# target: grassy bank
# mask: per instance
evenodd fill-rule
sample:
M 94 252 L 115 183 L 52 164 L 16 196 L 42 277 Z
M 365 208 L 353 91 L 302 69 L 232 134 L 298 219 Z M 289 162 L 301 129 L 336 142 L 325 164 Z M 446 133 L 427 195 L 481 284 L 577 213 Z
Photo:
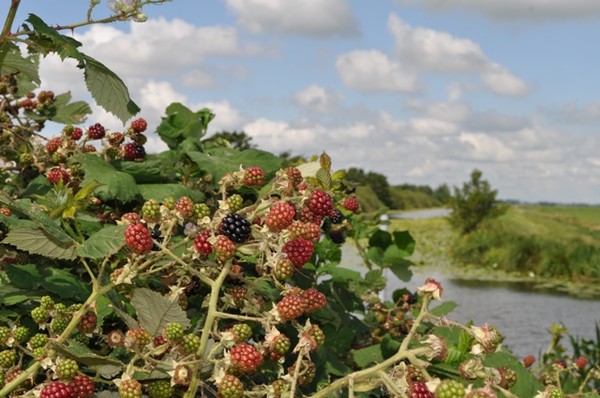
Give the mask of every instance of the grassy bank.
M 420 220 L 394 220 L 390 226 L 392 230 L 409 230 L 417 242 L 417 248 L 412 260 L 418 264 L 435 265 L 450 268 L 457 277 L 464 278 L 522 280 L 537 281 L 540 286 L 556 288 L 583 295 L 600 295 L 596 287 L 600 279 L 600 207 L 546 206 L 511 206 L 506 214 L 498 218 L 484 222 L 478 230 L 460 238 L 443 218 Z

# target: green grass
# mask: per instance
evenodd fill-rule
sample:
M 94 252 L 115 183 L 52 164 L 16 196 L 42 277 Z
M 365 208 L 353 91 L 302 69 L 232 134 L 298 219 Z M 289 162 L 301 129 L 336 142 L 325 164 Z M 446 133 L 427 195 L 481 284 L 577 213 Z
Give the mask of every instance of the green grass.
M 417 242 L 415 253 L 411 258 L 417 265 L 431 265 L 448 269 L 457 277 L 469 279 L 483 279 L 494 278 L 506 280 L 525 280 L 582 295 L 599 295 L 598 287 L 600 280 L 600 207 L 540 206 L 514 205 L 500 218 L 485 221 L 477 231 L 465 236 L 459 236 L 444 218 L 417 220 L 391 220 L 390 231 L 408 229 Z

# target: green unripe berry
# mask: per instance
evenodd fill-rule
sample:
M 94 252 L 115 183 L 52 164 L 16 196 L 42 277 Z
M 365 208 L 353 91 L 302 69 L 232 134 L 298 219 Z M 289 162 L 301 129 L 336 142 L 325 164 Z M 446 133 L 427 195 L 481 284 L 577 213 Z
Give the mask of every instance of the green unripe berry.
M 35 348 L 45 347 L 48 341 L 48 337 L 47 335 L 42 333 L 37 333 L 39 334 L 36 334 L 30 338 L 28 344 L 31 349 L 37 349 Z
M 34 308 L 31 312 L 31 316 L 34 322 L 40 324 L 44 323 L 48 320 L 49 316 L 49 312 L 47 308 L 39 306 L 41 307 L 39 307 Z
M 158 380 L 153 382 L 148 385 L 148 396 L 151 398 L 168 398 L 172 397 L 174 389 L 168 380 Z
M 194 204 L 194 211 L 193 215 L 198 219 L 202 219 L 202 218 L 210 216 L 210 208 L 204 203 Z
M 49 309 L 53 308 L 55 304 L 53 299 L 49 296 L 44 296 L 40 298 L 40 307 L 45 309 Z
M 56 373 L 59 377 L 64 380 L 69 380 L 73 378 L 77 373 L 79 369 L 78 365 L 76 361 L 71 359 L 62 359 L 56 366 Z
M 28 328 L 21 326 L 22 327 L 17 327 L 13 332 L 13 337 L 17 342 L 22 343 L 26 341 L 29 337 L 30 333 Z
M 243 199 L 241 195 L 237 194 L 233 194 L 226 199 L 226 203 L 227 203 L 231 211 L 236 212 L 241 209 L 241 208 L 243 204 Z
M 172 342 L 181 340 L 184 335 L 185 331 L 183 327 L 180 323 L 170 323 L 165 326 L 164 335 L 167 339 L 167 340 L 172 341 Z
M 199 348 L 201 344 L 201 340 L 199 336 L 190 333 L 184 336 L 181 345 L 182 343 L 182 348 L 186 354 L 192 354 L 196 353 Z
M 6 369 L 10 368 L 14 363 L 16 359 L 16 352 L 12 350 L 5 350 L 0 352 L 0 367 Z

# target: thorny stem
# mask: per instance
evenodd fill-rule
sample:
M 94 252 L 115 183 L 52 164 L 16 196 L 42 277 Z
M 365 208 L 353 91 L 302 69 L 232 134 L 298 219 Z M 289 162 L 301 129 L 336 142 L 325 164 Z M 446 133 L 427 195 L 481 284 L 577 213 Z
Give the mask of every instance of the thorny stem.
M 429 313 L 427 309 L 431 298 L 431 294 L 426 294 L 423 299 L 420 311 L 411 328 L 407 335 L 404 339 L 397 353 L 380 363 L 371 367 L 358 371 L 352 373 L 335 381 L 311 396 L 311 398 L 325 398 L 329 397 L 336 391 L 349 384 L 350 380 L 358 380 L 375 375 L 389 367 L 404 359 L 415 360 L 417 356 L 429 352 L 430 347 L 420 347 L 408 350 L 408 346 L 417 329 L 423 320 L 427 317 Z
M 231 268 L 231 261 L 227 261 L 216 280 L 212 283 L 210 297 L 208 306 L 207 315 L 204 326 L 201 333 L 200 347 L 197 351 L 197 357 L 205 357 L 206 348 L 216 317 L 219 298 L 219 292 L 223 283 Z M 186 398 L 192 398 L 196 396 L 196 392 L 199 386 L 199 372 L 201 364 L 196 364 L 192 370 L 192 379 L 190 382 L 189 387 L 184 396 Z
M 73 316 L 71 320 L 63 332 L 56 340 L 54 344 L 56 345 L 60 344 L 68 338 L 73 330 L 77 325 L 82 317 L 95 302 L 98 298 L 114 288 L 114 285 L 111 283 L 99 288 L 95 286 L 91 294 L 82 306 Z M 17 377 L 9 383 L 6 384 L 0 391 L 0 397 L 5 397 L 21 384 L 27 379 L 34 376 L 40 369 L 41 365 L 41 361 L 36 361 Z
M 295 393 L 297 385 L 297 381 L 300 374 L 300 368 L 303 357 L 303 355 L 302 351 L 300 351 L 296 360 L 295 367 L 294 375 L 292 381 L 290 389 L 290 395 L 289 393 L 290 398 L 291 398 L 295 397 Z
M 9 35 L 18 9 L 20 4 L 20 0 L 11 0 L 11 5 L 8 12 L 2 31 L 0 34 L 0 45 L 4 41 L 4 37 L 5 38 Z

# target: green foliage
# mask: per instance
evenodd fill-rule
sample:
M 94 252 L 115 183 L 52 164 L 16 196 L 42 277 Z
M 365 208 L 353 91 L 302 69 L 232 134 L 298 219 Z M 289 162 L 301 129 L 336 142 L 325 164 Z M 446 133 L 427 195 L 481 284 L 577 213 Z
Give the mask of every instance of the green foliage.
M 507 210 L 507 206 L 500 203 L 496 200 L 497 191 L 492 189 L 488 181 L 482 179 L 482 172 L 476 169 L 472 171 L 470 181 L 464 183 L 462 189 L 455 187 L 454 194 L 451 198 L 450 205 L 452 212 L 449 218 L 450 223 L 463 234 L 467 234 L 475 230 L 483 220 L 500 216 Z

